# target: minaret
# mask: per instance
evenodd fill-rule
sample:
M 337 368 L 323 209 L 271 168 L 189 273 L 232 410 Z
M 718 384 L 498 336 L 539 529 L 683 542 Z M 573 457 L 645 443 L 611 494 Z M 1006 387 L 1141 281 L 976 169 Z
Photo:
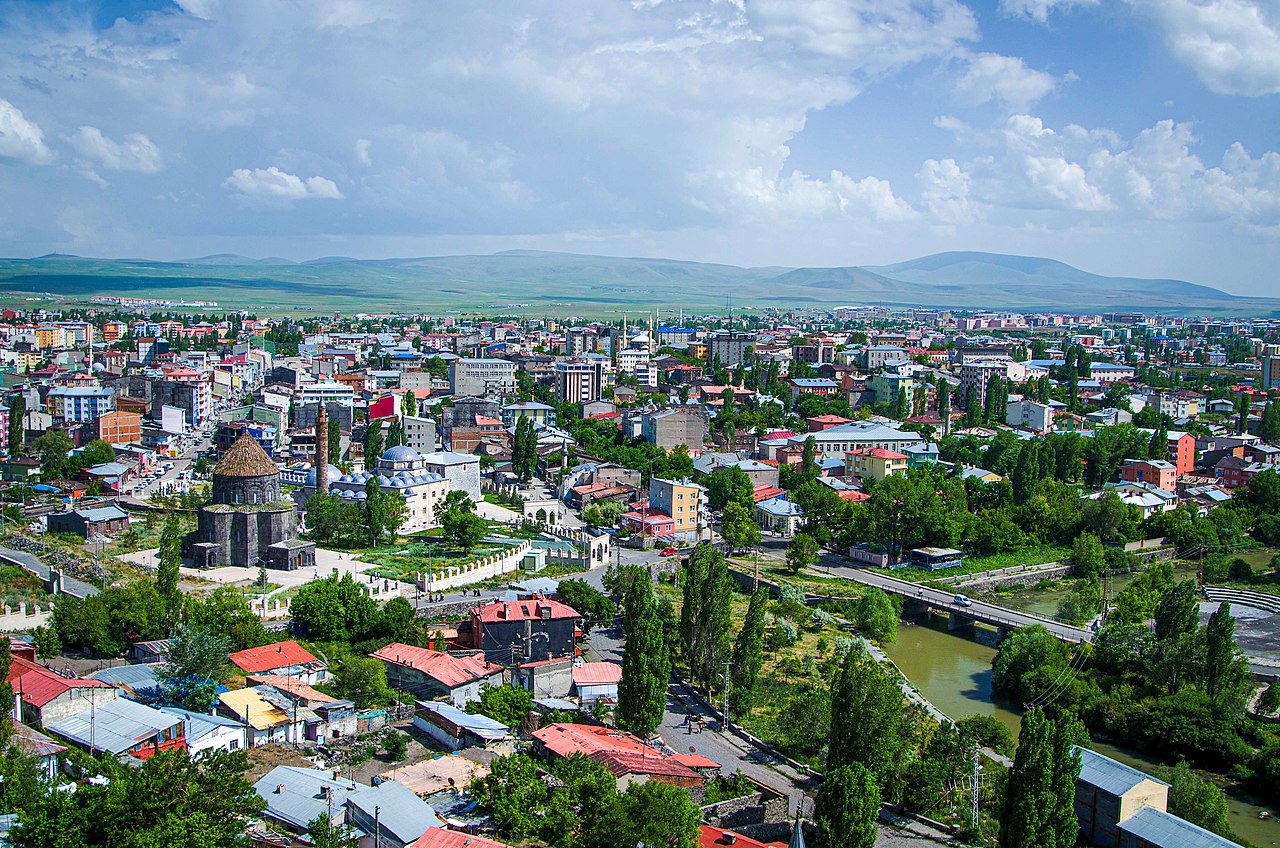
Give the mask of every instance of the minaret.
M 327 495 L 328 491 L 328 459 L 327 454 L 328 432 L 328 417 L 326 403 L 320 399 L 315 426 L 315 455 L 314 464 L 316 475 L 316 494 Z

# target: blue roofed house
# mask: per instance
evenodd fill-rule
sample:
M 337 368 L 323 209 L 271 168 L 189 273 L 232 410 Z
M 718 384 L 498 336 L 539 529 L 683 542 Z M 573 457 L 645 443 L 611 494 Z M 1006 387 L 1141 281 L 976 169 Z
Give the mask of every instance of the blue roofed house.
M 304 833 L 310 823 L 322 815 L 329 815 L 332 825 L 346 824 L 345 804 L 348 797 L 363 787 L 351 780 L 336 775 L 333 771 L 291 766 L 276 766 L 254 784 L 254 789 L 266 804 L 264 817 L 296 833 Z
M 803 519 L 803 513 L 798 505 L 790 501 L 784 495 L 761 501 L 755 505 L 755 519 L 762 529 L 776 533 L 783 536 L 790 536 L 794 535 Z
M 246 746 L 246 729 L 242 722 L 221 716 L 194 712 L 176 707 L 161 707 L 162 711 L 179 718 L 183 721 L 188 751 L 193 756 L 207 750 L 224 750 L 228 751 L 243 750 Z
M 469 714 L 449 703 L 429 701 L 416 701 L 414 726 L 451 750 L 472 746 L 501 751 L 511 747 L 513 739 L 510 729 L 505 725 L 481 714 Z
M 129 526 L 129 515 L 115 504 L 102 507 L 70 510 L 66 512 L 50 514 L 47 519 L 47 529 L 51 532 L 61 532 L 74 534 L 86 539 L 95 535 L 114 536 L 127 530 Z
M 429 805 L 401 783 L 394 780 L 386 780 L 369 787 L 360 787 L 348 795 L 346 802 L 346 822 L 366 835 L 377 848 L 402 848 L 414 842 L 430 828 L 445 826 Z

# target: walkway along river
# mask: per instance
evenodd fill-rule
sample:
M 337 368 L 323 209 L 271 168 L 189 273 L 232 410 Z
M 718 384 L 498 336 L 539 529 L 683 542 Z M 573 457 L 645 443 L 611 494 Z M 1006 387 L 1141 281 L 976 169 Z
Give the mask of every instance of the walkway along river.
M 932 625 L 903 622 L 899 625 L 897 642 L 883 646 L 884 651 L 920 692 L 942 712 L 956 720 L 972 715 L 993 715 L 1017 734 L 1020 715 L 1008 706 L 995 703 L 992 696 L 992 660 L 995 654 L 995 632 L 980 627 L 970 632 L 963 631 L 947 632 L 944 619 L 935 618 Z M 1274 810 L 1270 820 L 1260 820 L 1257 815 L 1265 809 L 1228 796 L 1232 826 L 1240 836 L 1259 848 L 1280 847 L 1280 823 Z M 1100 752 L 1144 770 L 1152 768 L 1156 762 L 1138 753 L 1096 742 L 1093 747 Z

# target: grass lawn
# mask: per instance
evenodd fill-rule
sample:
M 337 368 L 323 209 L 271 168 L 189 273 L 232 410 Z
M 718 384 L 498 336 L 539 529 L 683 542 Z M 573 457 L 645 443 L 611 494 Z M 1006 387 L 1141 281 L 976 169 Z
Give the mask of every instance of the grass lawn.
M 467 552 L 450 548 L 442 542 L 418 536 L 405 544 L 366 550 L 359 559 L 375 567 L 364 572 L 391 579 L 406 579 L 414 573 L 436 573 L 448 567 L 464 565 L 505 549 L 510 546 L 500 544 L 484 543 Z
M 15 608 L 20 604 L 38 601 L 44 604 L 51 602 L 51 596 L 45 591 L 43 583 L 32 574 L 19 567 L 7 566 L 0 567 L 0 601 L 3 605 Z
M 149 514 L 144 518 L 139 518 L 135 515 L 131 515 L 130 528 L 133 532 L 126 537 L 116 539 L 104 547 L 104 554 L 115 555 L 158 547 L 161 535 L 166 522 L 165 515 Z M 185 534 L 195 529 L 196 519 L 194 515 L 180 512 L 174 512 L 181 533 Z

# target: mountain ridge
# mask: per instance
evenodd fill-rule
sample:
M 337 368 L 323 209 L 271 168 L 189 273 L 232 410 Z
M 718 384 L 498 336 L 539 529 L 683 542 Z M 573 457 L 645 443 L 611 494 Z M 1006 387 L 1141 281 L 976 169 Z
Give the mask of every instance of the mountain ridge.
M 1090 311 L 1136 311 L 1193 314 L 1280 315 L 1280 299 L 1240 296 L 1186 280 L 1099 276 L 1054 259 L 970 251 L 943 252 L 887 265 L 857 265 L 822 267 L 751 267 L 662 258 L 624 257 L 517 249 L 497 253 L 367 259 L 333 256 L 297 261 L 272 257 L 260 259 L 224 253 L 176 261 L 106 259 L 57 254 L 27 259 L 0 259 L 0 295 L 30 293 L 73 299 L 96 294 L 191 298 L 193 288 L 205 289 L 200 298 L 249 306 L 394 310 L 457 308 L 481 310 L 521 303 L 531 310 L 542 306 L 608 313 L 626 305 L 721 309 L 732 299 L 734 306 L 802 304 L 848 305 L 877 304 L 964 309 L 1079 312 L 1086 301 Z

